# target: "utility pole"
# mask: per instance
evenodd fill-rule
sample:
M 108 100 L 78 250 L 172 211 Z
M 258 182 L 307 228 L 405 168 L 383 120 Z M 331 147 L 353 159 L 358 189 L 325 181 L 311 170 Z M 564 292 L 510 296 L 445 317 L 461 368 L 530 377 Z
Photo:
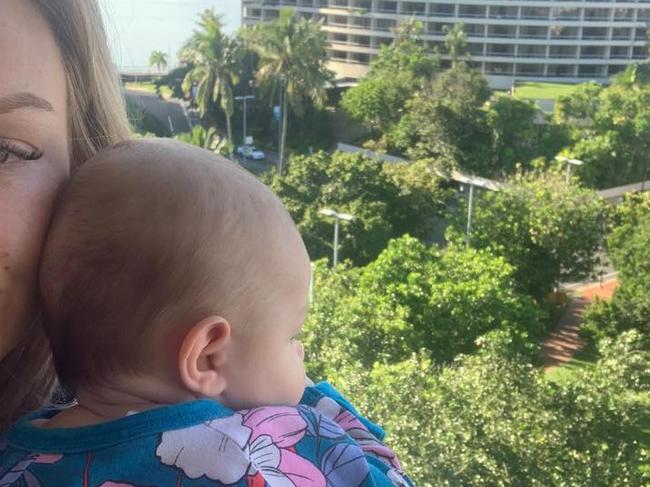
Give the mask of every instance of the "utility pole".
M 278 165 L 279 169 L 279 175 L 282 176 L 284 163 L 285 141 L 285 133 L 284 120 L 287 115 L 284 108 L 285 101 L 286 95 L 285 91 L 286 83 L 286 75 L 282 74 L 280 76 L 280 109 L 279 132 L 279 161 Z

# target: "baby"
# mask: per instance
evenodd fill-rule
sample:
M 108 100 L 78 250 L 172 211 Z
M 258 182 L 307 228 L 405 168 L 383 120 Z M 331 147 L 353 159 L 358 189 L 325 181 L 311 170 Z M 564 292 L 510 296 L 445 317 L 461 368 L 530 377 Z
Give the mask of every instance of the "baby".
M 327 383 L 305 387 L 304 351 L 298 337 L 307 313 L 310 275 L 310 262 L 302 240 L 285 208 L 273 193 L 245 170 L 207 151 L 167 140 L 141 140 L 121 144 L 98 154 L 81 168 L 62 194 L 45 247 L 41 271 L 41 289 L 48 333 L 60 382 L 75 392 L 78 401 L 68 409 L 39 411 L 23 419 L 0 442 L 0 485 L 89 486 L 224 486 L 341 487 L 410 486 L 393 452 L 381 443 L 383 431 L 365 419 Z

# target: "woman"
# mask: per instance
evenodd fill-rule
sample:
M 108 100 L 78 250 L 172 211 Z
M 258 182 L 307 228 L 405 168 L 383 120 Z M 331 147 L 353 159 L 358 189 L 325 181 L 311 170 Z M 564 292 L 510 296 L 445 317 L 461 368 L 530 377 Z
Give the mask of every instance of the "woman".
M 97 0 L 2 0 L 0 9 L 0 432 L 25 411 L 38 407 L 48 400 L 54 381 L 47 343 L 40 330 L 35 294 L 38 262 L 54 199 L 60 186 L 74 168 L 105 146 L 129 137 L 129 128 L 116 74 L 111 62 Z

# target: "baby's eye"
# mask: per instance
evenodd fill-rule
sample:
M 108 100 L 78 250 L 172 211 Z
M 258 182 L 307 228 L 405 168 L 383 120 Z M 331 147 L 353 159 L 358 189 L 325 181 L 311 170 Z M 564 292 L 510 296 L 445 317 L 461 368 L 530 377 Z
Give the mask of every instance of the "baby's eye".
M 292 337 L 291 340 L 292 342 L 299 341 L 301 340 L 303 335 L 302 331 Z

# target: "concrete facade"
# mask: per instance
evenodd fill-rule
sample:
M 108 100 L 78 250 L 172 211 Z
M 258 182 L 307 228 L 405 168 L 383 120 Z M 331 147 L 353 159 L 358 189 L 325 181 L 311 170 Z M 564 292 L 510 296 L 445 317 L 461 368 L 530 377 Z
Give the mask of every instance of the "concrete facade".
M 650 0 L 625 1 L 479 0 L 412 1 L 400 0 L 242 0 L 243 24 L 248 25 L 277 18 L 281 8 L 294 8 L 304 17 L 322 20 L 329 39 L 330 66 L 340 78 L 357 78 L 363 75 L 382 44 L 391 42 L 393 37 L 391 30 L 401 21 L 413 18 L 422 22 L 424 26 L 422 41 L 427 49 L 444 51 L 444 26 L 463 22 L 472 64 L 481 69 L 495 88 L 509 88 L 515 80 L 578 82 L 589 80 L 604 82 L 630 64 L 647 59 L 646 40 L 647 25 L 650 21 Z M 448 56 L 442 55 L 443 62 L 448 62 Z

